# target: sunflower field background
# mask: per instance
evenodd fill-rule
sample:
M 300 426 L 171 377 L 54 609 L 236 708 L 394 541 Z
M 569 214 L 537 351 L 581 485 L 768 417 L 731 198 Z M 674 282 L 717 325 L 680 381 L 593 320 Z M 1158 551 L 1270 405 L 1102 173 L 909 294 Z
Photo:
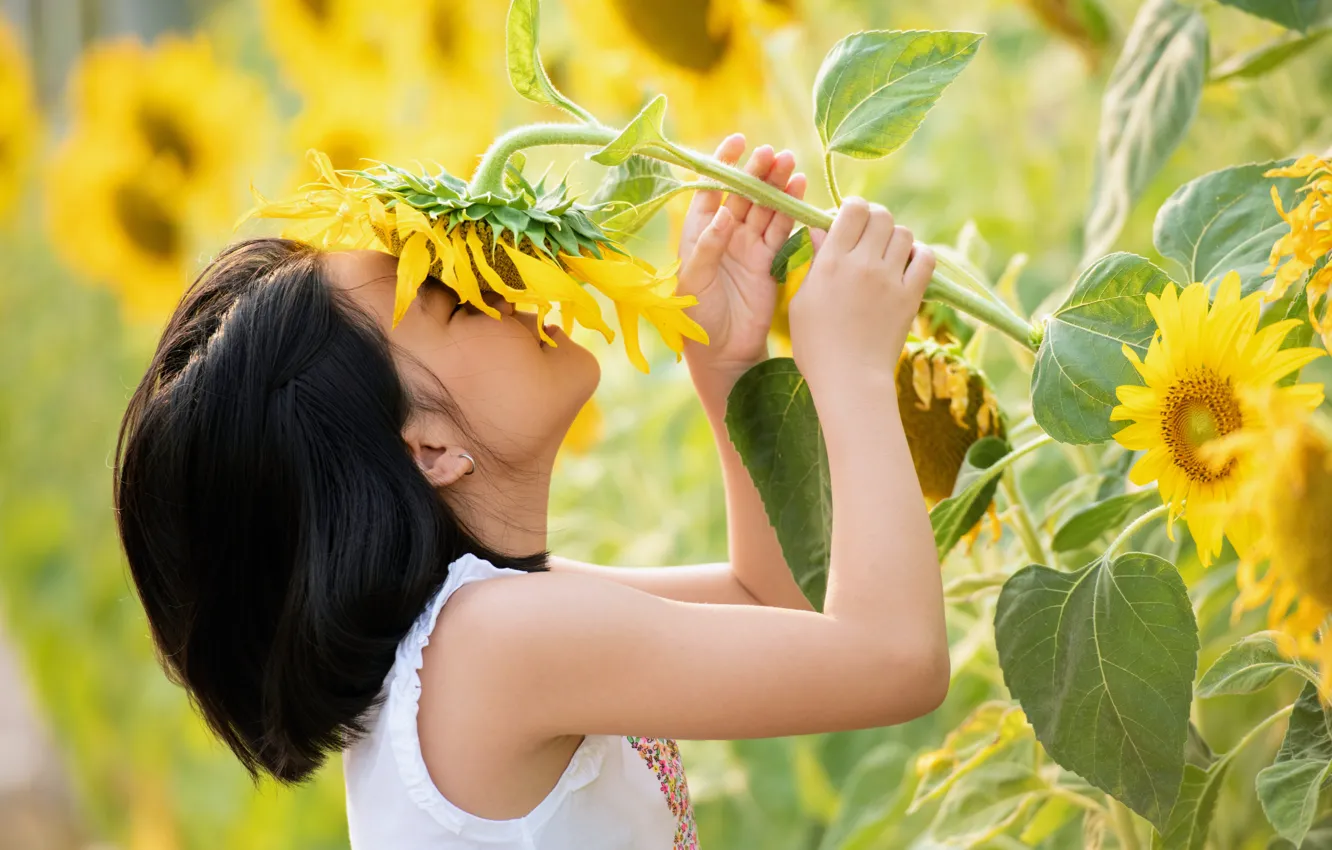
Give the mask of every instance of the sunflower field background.
M 1322 636 L 1332 604 L 1332 412 L 1328 404 L 1332 227 L 1332 5 L 1325 0 L 556 0 L 515 3 L 527 24 L 510 33 L 507 3 L 478 0 L 0 0 L 0 848 L 345 848 L 339 767 L 297 790 L 252 785 L 159 670 L 113 529 L 109 480 L 116 425 L 165 317 L 193 274 L 232 237 L 256 190 L 282 196 L 319 177 L 304 152 L 322 150 L 334 169 L 430 161 L 465 179 L 500 132 L 535 121 L 569 121 L 556 107 L 565 96 L 614 140 L 591 162 L 584 147 L 528 149 L 524 172 L 565 174 L 575 195 L 604 204 L 592 219 L 642 259 L 669 265 L 691 178 L 672 150 L 709 150 L 729 131 L 794 151 L 813 184 L 811 222 L 843 194 L 885 202 L 944 260 L 897 373 L 900 403 L 942 554 L 952 634 L 953 688 L 939 711 L 901 727 L 802 738 L 683 744 L 703 847 L 826 850 L 885 848 L 1332 848 L 1332 657 Z M 708 425 L 668 345 L 644 337 L 648 375 L 589 333 L 604 379 L 560 457 L 553 494 L 552 550 L 596 563 L 662 565 L 724 558 L 724 503 Z M 827 555 L 822 445 L 808 395 L 790 359 L 779 357 L 750 372 L 732 396 L 728 421 L 804 589 L 819 603 Z M 798 234 L 773 268 L 794 291 L 809 257 Z M 788 349 L 780 307 L 773 352 Z

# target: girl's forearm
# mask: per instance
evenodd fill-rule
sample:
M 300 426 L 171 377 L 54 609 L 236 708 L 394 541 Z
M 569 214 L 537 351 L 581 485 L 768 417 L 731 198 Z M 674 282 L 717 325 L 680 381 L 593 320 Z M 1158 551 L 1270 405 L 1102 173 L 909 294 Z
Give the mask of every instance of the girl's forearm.
M 722 376 L 696 376 L 696 386 L 713 431 L 721 464 L 726 504 L 729 561 L 733 577 L 762 605 L 807 610 L 811 607 L 793 578 L 784 558 L 777 536 L 768 518 L 759 493 L 729 437 L 725 422 L 726 399 L 736 379 Z

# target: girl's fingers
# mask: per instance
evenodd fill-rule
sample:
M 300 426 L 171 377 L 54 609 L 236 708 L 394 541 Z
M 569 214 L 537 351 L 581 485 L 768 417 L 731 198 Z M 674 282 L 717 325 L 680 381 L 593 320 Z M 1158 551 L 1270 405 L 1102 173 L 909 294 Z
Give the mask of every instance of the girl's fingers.
M 697 215 L 706 219 L 710 219 L 721 205 L 723 193 L 719 190 L 714 191 L 699 191 L 695 193 L 692 199 L 689 210 L 689 215 Z M 738 161 L 745 148 L 745 138 L 742 134 L 736 133 L 725 138 L 716 149 L 715 156 L 721 162 L 732 165 Z
M 858 244 L 870 218 L 870 206 L 863 198 L 853 196 L 846 199 L 838 211 L 825 241 L 825 248 L 835 255 L 844 255 L 850 253 Z
M 857 251 L 862 253 L 871 260 L 880 260 L 884 255 L 894 234 L 894 221 L 890 212 L 883 206 L 873 202 L 869 207 L 870 213 L 868 222 L 857 246 Z
M 779 189 L 784 189 L 791 177 L 795 166 L 795 156 L 789 151 L 785 150 L 775 155 L 772 166 L 766 179 L 769 184 Z M 750 229 L 757 235 L 762 235 L 775 213 L 773 209 L 760 205 L 755 205 L 750 211 L 746 219 L 746 227 Z
M 785 214 L 779 212 L 771 220 L 764 231 L 763 238 L 766 245 L 775 251 L 781 247 L 789 236 L 794 224 L 793 218 Z M 807 177 L 802 173 L 796 173 L 787 184 L 785 190 L 787 194 L 797 199 L 803 199 L 807 186 Z
M 746 165 L 745 171 L 752 176 L 760 180 L 766 180 L 775 159 L 773 148 L 769 145 L 763 145 L 752 152 Z M 752 202 L 740 195 L 732 192 L 726 199 L 725 204 L 731 211 L 737 222 L 744 222 L 752 206 Z
M 923 293 L 933 275 L 936 264 L 936 257 L 932 249 L 922 243 L 917 243 L 913 254 L 904 274 L 904 283 L 913 291 Z
M 912 231 L 907 227 L 899 225 L 894 228 L 892 237 L 883 256 L 890 271 L 904 270 L 910 261 L 913 247 L 915 243 Z

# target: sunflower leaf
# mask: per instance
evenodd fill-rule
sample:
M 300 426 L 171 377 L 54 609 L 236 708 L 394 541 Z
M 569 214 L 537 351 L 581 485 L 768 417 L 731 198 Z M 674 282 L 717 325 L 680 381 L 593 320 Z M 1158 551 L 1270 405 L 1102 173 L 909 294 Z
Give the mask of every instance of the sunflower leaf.
M 909 140 L 945 89 L 972 60 L 984 36 L 977 33 L 939 31 L 871 31 L 852 34 L 838 42 L 825 57 L 814 84 L 815 123 L 826 154 L 835 152 L 861 159 L 881 158 L 895 151 Z
M 775 255 L 770 268 L 770 274 L 778 284 L 785 284 L 790 272 L 811 261 L 814 253 L 812 240 L 808 226 L 802 225 L 791 234 Z
M 1291 163 L 1287 160 L 1236 166 L 1209 173 L 1184 184 L 1160 207 L 1155 220 L 1154 243 L 1162 255 L 1176 262 L 1183 271 L 1180 283 L 1209 282 L 1215 292 L 1215 282 L 1232 270 L 1240 274 L 1244 295 L 1256 290 L 1272 279 L 1265 271 L 1272 246 L 1288 227 L 1278 213 L 1271 197 L 1271 190 L 1275 186 L 1286 208 L 1294 205 L 1297 190 L 1303 181 L 1297 178 L 1266 178 L 1263 172 Z
M 1207 26 L 1199 11 L 1173 0 L 1148 0 L 1139 10 L 1103 96 L 1094 185 L 1085 224 L 1085 257 L 1090 258 L 1106 252 L 1118 237 L 1136 200 L 1186 134 L 1199 105 L 1208 61 L 1209 39 Z
M 1332 16 L 1332 0 L 1218 0 L 1222 3 L 1244 11 L 1250 14 L 1273 22 L 1292 30 L 1307 32 L 1312 25 L 1325 21 Z
M 773 358 L 746 371 L 729 394 L 726 416 L 727 431 L 757 488 L 795 580 L 816 610 L 822 611 L 831 543 L 832 510 L 830 476 L 826 449 L 810 391 L 791 358 Z
M 946 556 L 968 530 L 978 522 L 992 501 L 999 482 L 999 476 L 1007 464 L 997 465 L 999 461 L 1011 453 L 1011 446 L 1000 437 L 991 436 L 979 439 L 969 447 L 954 488 L 953 495 L 939 502 L 930 512 L 930 518 L 940 559 Z
M 1332 33 L 1332 26 L 1323 26 L 1304 34 L 1294 31 L 1287 31 L 1266 43 L 1228 58 L 1211 72 L 1208 82 L 1215 83 L 1239 78 L 1248 79 L 1257 78 L 1278 68 L 1316 45 Z
M 1173 564 L 1146 553 L 1127 553 L 1112 561 L 1102 558 L 1075 572 L 1061 572 L 1039 565 L 1025 567 L 1008 580 L 999 598 L 995 623 L 996 644 L 1006 684 L 1022 706 L 1039 739 L 1056 762 L 1115 797 L 1163 830 L 1182 785 L 1193 681 L 1197 662 L 1198 630 L 1186 588 Z
M 534 102 L 557 107 L 584 118 L 587 114 L 579 109 L 553 85 L 541 60 L 539 47 L 540 25 L 540 0 L 513 0 L 509 9 L 507 24 L 506 48 L 508 73 L 511 84 L 517 93 Z
M 1206 768 L 1193 764 L 1185 765 L 1180 790 L 1164 829 L 1153 836 L 1153 850 L 1204 850 L 1217 800 L 1230 764 L 1230 758 L 1225 758 Z
M 663 134 L 663 120 L 667 103 L 665 95 L 658 95 L 640 111 L 638 115 L 628 124 L 618 136 L 604 147 L 587 157 L 601 165 L 614 166 L 620 164 L 642 149 L 665 141 Z
M 592 205 L 598 208 L 595 216 L 602 229 L 620 240 L 637 232 L 673 197 L 691 188 L 675 177 L 668 165 L 657 160 L 641 156 L 632 156 L 624 162 L 611 169 L 591 200 Z
M 1226 650 L 1203 675 L 1197 686 L 1197 695 L 1202 698 L 1252 693 L 1265 687 L 1287 672 L 1298 672 L 1307 677 L 1313 675 L 1307 668 L 1286 658 L 1279 650 L 1273 632 L 1261 632 L 1245 637 Z
M 1052 538 L 1051 547 L 1054 552 L 1066 552 L 1084 548 L 1108 531 L 1118 528 L 1141 512 L 1146 505 L 1160 498 L 1154 489 L 1117 495 L 1078 510 L 1059 525 Z
M 1256 781 L 1257 794 L 1265 814 L 1272 825 L 1282 837 L 1299 846 L 1314 823 L 1321 791 L 1332 781 L 1332 718 L 1320 700 L 1317 685 L 1308 682 L 1294 705 L 1283 742 L 1273 765 L 1259 772 Z
M 1109 420 L 1111 410 L 1117 403 L 1115 388 L 1121 385 L 1142 383 L 1137 373 L 1121 349 L 1126 344 L 1144 356 L 1156 325 L 1145 302 L 1147 293 L 1159 294 L 1170 281 L 1169 276 L 1144 258 L 1128 253 L 1115 253 L 1096 262 L 1080 276 L 1067 300 L 1048 318 L 1032 377 L 1033 416 L 1042 429 L 1057 441 L 1074 444 L 1097 443 L 1111 438 L 1117 426 Z

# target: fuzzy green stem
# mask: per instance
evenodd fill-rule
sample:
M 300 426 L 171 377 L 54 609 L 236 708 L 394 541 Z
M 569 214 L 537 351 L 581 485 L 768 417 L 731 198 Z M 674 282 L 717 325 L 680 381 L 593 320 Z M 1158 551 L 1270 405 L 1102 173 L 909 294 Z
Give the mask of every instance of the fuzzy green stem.
M 1144 513 L 1127 526 L 1112 542 L 1106 551 L 1105 556 L 1106 561 L 1113 561 L 1118 555 L 1121 549 L 1129 543 L 1131 536 L 1143 527 L 1166 513 L 1170 509 L 1170 504 L 1163 504 Z
M 782 213 L 807 226 L 826 230 L 832 225 L 833 216 L 739 169 L 721 162 L 710 156 L 664 140 L 640 148 L 637 153 L 694 171 L 757 203 Z M 517 127 L 496 139 L 482 158 L 473 176 L 469 189 L 473 194 L 490 193 L 501 196 L 505 194 L 503 179 L 505 165 L 513 154 L 525 148 L 558 145 L 606 146 L 621 134 L 619 129 L 585 124 L 536 124 Z M 964 285 L 936 274 L 925 292 L 926 299 L 939 301 L 986 323 L 1028 348 L 1033 348 L 1032 327 L 1004 305 L 978 294 Z
M 1134 815 L 1125 805 L 1114 798 L 1110 798 L 1109 805 L 1110 822 L 1119 844 L 1121 850 L 1141 850 L 1141 844 L 1138 837 Z
M 1040 540 L 1026 504 L 1022 499 L 1011 469 L 1002 474 L 1000 486 L 1010 506 L 1014 520 L 1014 526 L 1031 562 L 1044 565 L 1050 563 Z
M 832 200 L 835 206 L 840 207 L 842 203 L 842 197 L 836 179 L 834 165 L 834 154 L 830 151 L 825 154 L 825 173 L 827 186 Z
M 1292 714 L 1294 707 L 1293 703 L 1277 711 L 1250 729 L 1222 758 L 1227 761 L 1232 758 L 1260 735 L 1276 723 Z

